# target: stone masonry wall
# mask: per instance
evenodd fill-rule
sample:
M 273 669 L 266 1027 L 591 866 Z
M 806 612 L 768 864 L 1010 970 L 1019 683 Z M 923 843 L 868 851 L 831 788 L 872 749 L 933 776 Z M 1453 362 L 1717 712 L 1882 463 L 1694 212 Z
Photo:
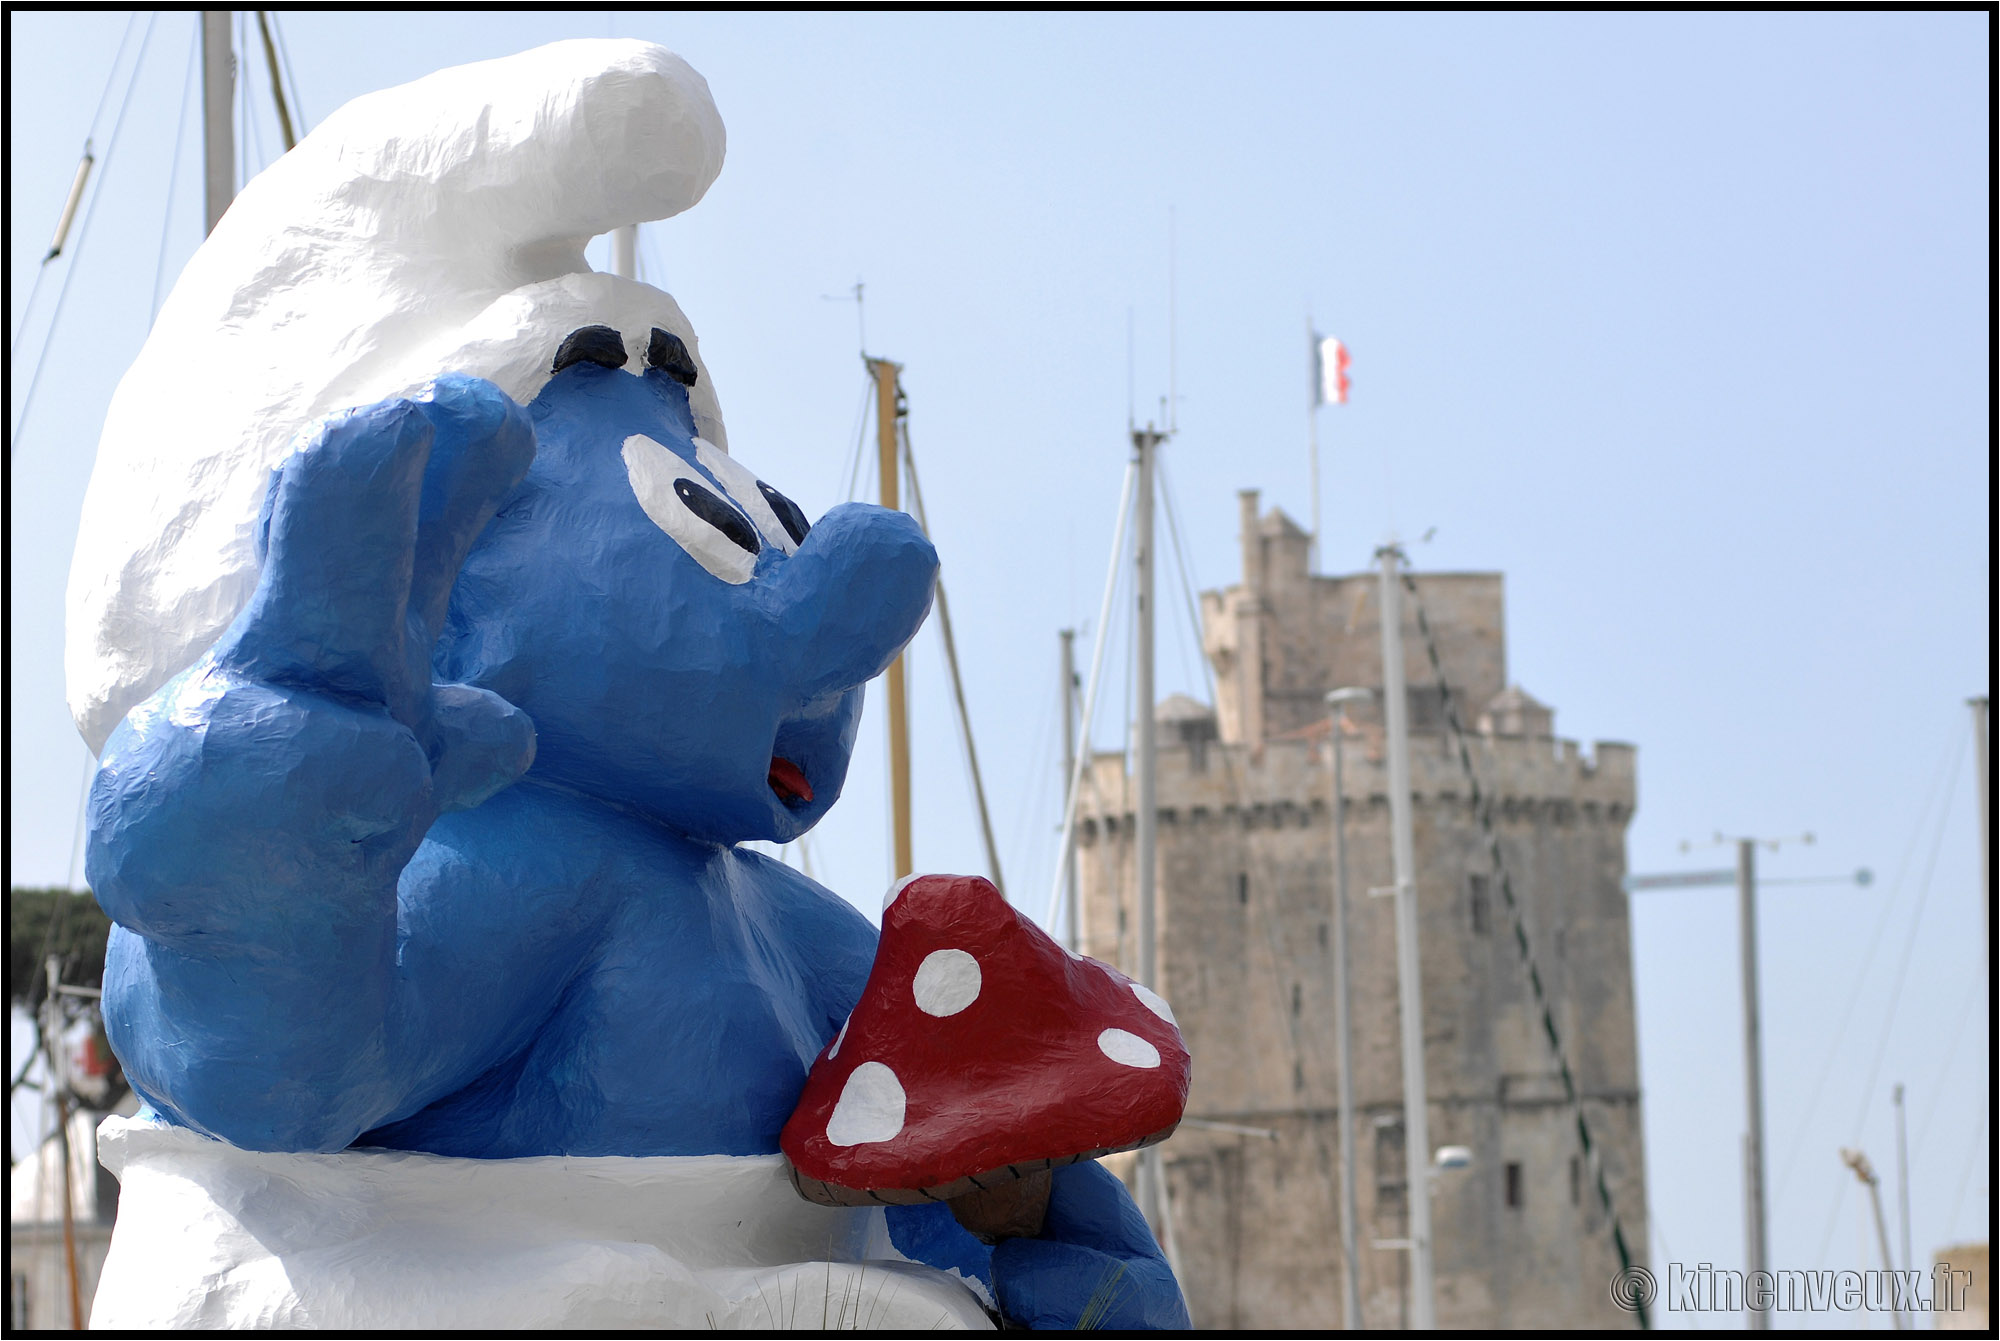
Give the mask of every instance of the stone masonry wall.
M 1259 759 L 1240 746 L 1161 750 L 1159 776 L 1161 984 L 1196 1058 L 1189 1116 L 1277 1131 L 1277 1141 L 1186 1125 L 1164 1148 L 1180 1255 L 1197 1327 L 1338 1327 L 1340 1314 L 1331 937 L 1330 779 L 1325 742 L 1267 741 Z M 1472 1167 L 1438 1175 L 1434 1204 L 1438 1324 L 1449 1327 L 1621 1327 L 1633 1322 L 1608 1301 L 1615 1256 L 1580 1163 L 1577 1140 L 1456 758 L 1439 735 L 1415 737 L 1412 762 L 1429 1117 L 1433 1145 L 1471 1146 Z M 1628 1245 L 1644 1261 L 1644 1207 L 1623 850 L 1633 799 L 1633 750 L 1606 742 L 1586 761 L 1571 742 L 1488 737 L 1475 739 L 1475 766 L 1497 789 L 1502 848 L 1538 965 L 1599 1140 Z M 1362 727 L 1344 746 L 1357 1158 L 1364 1326 L 1400 1326 L 1404 1305 L 1404 1254 L 1367 1245 L 1406 1233 L 1401 1132 L 1402 1093 L 1392 901 L 1367 894 L 1391 883 L 1386 784 L 1379 729 Z M 1119 755 L 1096 758 L 1079 833 L 1085 953 L 1133 970 L 1136 960 L 1128 782 Z

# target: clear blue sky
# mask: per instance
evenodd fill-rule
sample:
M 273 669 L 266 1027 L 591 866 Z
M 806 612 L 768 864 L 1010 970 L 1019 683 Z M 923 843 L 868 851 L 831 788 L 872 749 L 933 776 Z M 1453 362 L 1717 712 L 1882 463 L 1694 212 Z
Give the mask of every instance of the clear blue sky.
M 1169 212 L 1177 234 L 1179 431 L 1167 462 L 1198 585 L 1234 582 L 1237 488 L 1306 518 L 1305 313 L 1353 348 L 1353 403 L 1324 413 L 1326 568 L 1357 571 L 1393 527 L 1422 568 L 1505 571 L 1512 677 L 1556 708 L 1563 735 L 1638 744 L 1641 800 L 1628 851 L 1636 872 L 1726 865 L 1726 852 L 1678 850 L 1716 832 L 1820 838 L 1763 858 L 1771 877 L 1876 869 L 1875 885 L 1770 887 L 1762 920 L 1774 1265 L 1875 1266 L 1862 1198 L 1834 1152 L 1856 1142 L 1893 1171 L 1892 1083 L 1908 1084 L 1914 1248 L 1985 1236 L 1990 1135 L 1969 697 L 1991 679 L 1987 14 L 685 15 L 284 13 L 282 23 L 308 124 L 359 92 L 568 36 L 641 35 L 675 47 L 708 77 L 730 132 L 729 165 L 703 205 L 644 234 L 647 275 L 674 292 L 699 330 L 738 453 L 816 514 L 845 496 L 863 389 L 853 304 L 825 300 L 865 281 L 868 350 L 905 362 L 913 438 L 951 600 L 1010 885 L 1035 909 L 1048 889 L 1056 802 L 1055 631 L 1093 619 L 1126 448 L 1128 369 L 1143 419 L 1169 389 Z M 61 590 L 105 400 L 200 232 L 199 143 L 183 107 L 194 15 L 158 16 L 115 147 L 109 142 L 144 17 L 97 123 L 96 203 L 23 321 L 24 306 L 129 16 L 98 12 L 11 14 L 12 423 L 41 371 L 11 463 L 11 879 L 65 881 L 85 756 L 61 703 Z M 1733 894 L 1721 889 L 1638 895 L 1633 920 L 1654 1262 L 1740 1262 L 1741 1074 Z M 982 866 L 935 639 L 915 651 L 919 868 Z M 816 873 L 871 911 L 888 876 L 878 727 L 868 727 L 844 804 L 814 841 Z M 1203 692 L 1184 618 L 1161 630 L 1161 691 Z M 278 148 L 257 55 L 254 164 Z M 1097 740 L 1122 739 L 1115 690 Z

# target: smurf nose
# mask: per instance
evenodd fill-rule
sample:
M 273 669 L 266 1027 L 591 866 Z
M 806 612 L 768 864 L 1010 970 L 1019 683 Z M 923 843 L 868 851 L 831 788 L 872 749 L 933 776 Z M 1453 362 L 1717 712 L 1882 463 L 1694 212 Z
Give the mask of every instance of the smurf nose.
M 885 670 L 919 629 L 930 608 L 939 564 L 935 550 L 911 516 L 867 504 L 844 504 L 831 509 L 812 528 L 802 545 L 781 568 L 772 594 L 779 603 L 775 621 L 787 646 L 782 654 L 796 658 L 800 698 L 807 704 L 865 683 Z

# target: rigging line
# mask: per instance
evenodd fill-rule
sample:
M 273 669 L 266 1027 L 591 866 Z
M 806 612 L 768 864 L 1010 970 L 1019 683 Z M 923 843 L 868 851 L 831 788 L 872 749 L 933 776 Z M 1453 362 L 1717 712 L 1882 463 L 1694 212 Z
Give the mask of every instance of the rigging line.
M 234 54 L 244 50 L 247 44 L 244 12 L 236 11 L 231 59 L 235 100 L 233 112 L 236 130 L 237 170 L 235 188 L 238 192 L 250 180 L 249 161 L 249 123 L 251 119 L 249 109 L 248 83 Z
M 1018 808 L 1007 851 L 1024 884 L 1030 888 L 1038 886 L 1043 868 L 1039 864 L 1038 843 L 1033 840 L 1032 832 L 1036 816 L 1045 814 L 1044 808 L 1049 798 L 1050 778 L 1063 776 L 1062 760 L 1053 758 L 1056 750 L 1056 715 L 1061 706 L 1047 701 L 1044 694 L 1044 706 L 1033 736 L 1036 746 L 1032 754 L 1031 777 L 1035 778 L 1025 798 L 1025 804 Z
M 946 661 L 983 838 L 996 889 L 1005 897 L 1000 856 L 993 832 L 988 805 L 979 766 L 950 619 L 946 594 L 941 572 L 935 582 L 937 614 Z M 919 526 L 928 537 L 930 531 L 925 514 L 905 417 L 899 417 L 896 425 L 903 466 L 910 485 L 911 500 Z
M 1968 735 L 1961 733 L 1951 769 L 1951 779 L 1940 807 L 1937 825 L 1895 977 L 1888 1010 L 1884 1013 L 1881 1031 L 1862 1093 L 1862 1102 L 1851 1128 L 1858 1143 L 1863 1123 L 1874 1098 L 1873 1091 L 1891 1036 L 1913 949 L 1916 942 L 1950 812 L 1950 802 L 1954 793 Z
M 1267 978 L 1274 991 L 1272 1005 L 1284 1027 L 1294 1069 L 1295 1086 L 1303 1093 L 1304 1063 L 1308 1050 L 1302 1039 L 1300 1019 L 1292 1013 L 1285 995 L 1285 963 L 1279 941 L 1277 906 L 1280 890 L 1277 861 L 1272 853 L 1246 846 L 1245 867 L 1254 864 L 1247 851 L 1257 851 L 1254 861 L 1259 879 L 1258 920 L 1263 924 L 1266 950 L 1270 957 L 1271 971 Z M 1195 590 L 1181 540 L 1171 488 L 1166 486 L 1163 470 L 1163 503 L 1189 621 L 1199 629 Z M 1238 771 L 1234 757 L 1226 749 L 1219 752 L 1246 829 L 1252 823 L 1255 808 L 1249 794 L 1248 779 Z M 1332 1159 L 1321 1124 L 1309 1124 L 1328 1201 L 1329 1217 L 1339 1215 L 1331 1164 Z M 1212 706 L 1219 699 L 1212 666 L 1204 655 L 1200 660 L 1202 677 Z M 1323 1072 L 1328 1061 L 1322 1048 L 1314 1051 L 1315 1069 Z M 1296 972 L 1289 976 L 1297 983 L 1306 976 Z
M 117 76 L 130 38 L 139 16 L 139 11 L 131 11 L 100 94 L 100 99 L 88 125 L 84 145 L 84 156 L 88 158 L 106 105 L 117 82 Z M 22 309 L 18 325 L 10 341 L 10 361 L 18 356 L 20 342 L 26 331 L 50 261 L 54 260 L 60 253 L 52 250 L 37 268 L 26 303 Z
M 94 139 L 115 81 L 116 72 L 122 60 L 140 12 L 134 10 L 129 16 L 115 53 L 111 69 L 107 74 L 106 83 L 90 122 L 86 140 Z
M 866 432 L 868 408 L 873 390 L 873 378 L 864 374 L 863 395 L 855 418 L 854 441 L 843 499 L 848 502 L 856 501 Z
M 1138 463 L 1128 459 L 1108 566 L 1105 588 L 1093 639 L 1092 659 L 1078 731 L 1078 750 L 1065 793 L 1065 815 L 1054 864 L 1055 870 L 1044 926 L 1053 936 L 1063 895 L 1063 877 L 1071 844 L 1075 838 L 1075 819 L 1084 765 L 1091 755 L 1090 734 L 1095 709 L 1104 649 L 1107 643 L 1112 600 L 1122 573 L 1126 527 L 1133 507 Z
M 159 310 L 178 179 L 178 167 L 186 136 L 188 113 L 197 79 L 201 19 L 197 12 L 194 19 L 189 48 L 188 68 L 168 178 L 162 233 L 149 309 L 149 329 Z
M 1458 712 L 1456 698 L 1444 674 L 1441 659 L 1414 576 L 1406 567 L 1401 580 L 1410 597 L 1474 809 L 1484 833 L 1492 865 L 1511 921 L 1518 955 L 1526 969 L 1545 1037 L 1557 1065 L 1587 1167 L 1609 1225 L 1621 1270 L 1629 1270 L 1633 1263 L 1609 1186 L 1600 1148 L 1593 1138 L 1587 1114 L 1555 1020 L 1555 1008 L 1546 990 L 1528 939 L 1523 911 L 1514 893 L 1493 815 L 1493 793 L 1481 788 Z M 1636 1313 L 1642 1329 L 1650 1329 L 1650 1315 L 1642 1302 Z
M 290 65 L 288 47 L 280 25 L 280 10 L 269 11 L 271 27 L 276 43 L 285 81 L 289 89 L 291 108 L 296 115 L 300 138 L 310 133 L 309 120 L 304 109 L 298 83 Z
M 31 323 L 32 313 L 48 269 L 47 259 L 37 266 L 26 303 L 22 307 L 21 314 L 10 344 L 10 364 L 18 355 L 20 343 Z
M 297 141 L 285 95 L 278 57 L 267 11 L 257 10 L 255 14 L 266 59 L 268 79 L 274 102 L 282 139 L 287 153 L 296 146 Z
M 1972 1147 L 1968 1152 L 1958 1180 L 1958 1191 L 1945 1222 L 1946 1227 L 1956 1224 L 1967 1190 L 1973 1185 L 1972 1172 L 1981 1153 L 1991 1151 L 1986 1138 L 1990 1122 L 1990 1111 L 1982 1113 Z
M 1944 1061 L 1934 1084 L 1929 1086 L 1930 1098 L 1923 1116 L 1918 1124 L 1913 1147 L 1920 1155 L 1926 1149 L 1925 1140 L 1957 1058 L 1957 1044 L 1971 1015 L 1974 1002 L 1984 997 L 1986 986 L 1983 977 L 1974 976 L 1968 983 L 1968 988 L 1955 1015 L 1951 1033 L 1943 1049 Z M 1986 1055 L 1983 1050 L 1977 1055 Z
M 668 288 L 667 271 L 654 235 L 641 228 L 638 232 L 638 257 L 640 268 L 640 280 L 663 291 Z
M 1825 1230 L 1812 1261 L 1816 1266 L 1825 1262 L 1828 1249 L 1835 1229 L 1839 1222 L 1839 1217 L 1849 1185 L 1855 1180 L 1844 1167 L 1839 1175 L 1833 1207 L 1827 1216 Z
M 253 174 L 248 167 L 248 162 L 255 161 L 256 172 L 261 173 L 271 162 L 262 138 L 261 118 L 257 116 L 247 67 L 249 63 L 239 55 L 236 59 L 237 85 L 241 95 L 242 115 L 248 138 L 254 146 L 254 159 L 246 159 L 246 166 L 238 186 L 238 192 L 251 181 Z M 249 20 L 250 11 L 238 11 L 238 53 L 250 51 Z
M 157 14 L 156 10 L 150 14 L 114 123 L 94 189 L 85 203 L 76 242 L 57 294 L 56 302 L 19 415 L 12 426 L 8 446 L 8 461 L 10 468 L 14 449 L 25 428 L 70 287 L 80 263 L 97 202 L 102 194 L 126 114 L 132 102 L 131 93 L 141 71 Z
M 1161 476 L 1161 494 L 1177 570 L 1186 603 L 1188 620 L 1196 651 L 1196 659 L 1206 668 L 1206 653 L 1202 647 L 1201 626 L 1199 620 L 1197 590 L 1191 575 L 1191 566 L 1187 561 L 1180 531 L 1172 484 L 1166 469 L 1164 452 L 1157 458 Z M 1202 677 L 1189 676 L 1190 684 L 1200 680 L 1208 683 L 1211 695 L 1211 707 L 1219 711 L 1219 706 L 1212 702 L 1215 696 L 1211 673 L 1205 670 Z
M 1819 1106 L 1820 1097 L 1838 1059 L 1843 1055 L 1845 1036 L 1878 953 L 1885 941 L 1884 930 L 1898 906 L 1897 900 L 1932 808 L 1956 767 L 1956 753 L 1961 744 L 1959 731 L 1954 730 L 1932 779 L 1892 881 L 1867 940 L 1868 949 L 1860 970 L 1853 976 L 1853 988 L 1847 993 L 1840 1021 L 1829 1035 L 1824 1060 L 1804 1108 L 1798 1129 L 1788 1148 L 1772 1197 L 1773 1210 L 1781 1202 L 1801 1152 L 1808 1147 L 1806 1137 Z

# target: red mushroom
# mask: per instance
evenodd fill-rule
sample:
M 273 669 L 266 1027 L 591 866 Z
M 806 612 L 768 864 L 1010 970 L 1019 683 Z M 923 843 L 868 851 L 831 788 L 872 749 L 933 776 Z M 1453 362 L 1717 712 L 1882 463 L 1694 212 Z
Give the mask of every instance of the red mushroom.
M 968 1198 L 953 1205 L 963 1223 L 988 1238 L 1037 1233 L 1050 1168 L 1164 1140 L 1180 1122 L 1189 1088 L 1190 1058 L 1165 1001 L 1108 966 L 1070 953 L 1006 903 L 991 883 L 979 877 L 911 876 L 891 889 L 874 966 L 856 1008 L 813 1068 L 780 1140 L 801 1195 L 828 1205 L 911 1204 Z

